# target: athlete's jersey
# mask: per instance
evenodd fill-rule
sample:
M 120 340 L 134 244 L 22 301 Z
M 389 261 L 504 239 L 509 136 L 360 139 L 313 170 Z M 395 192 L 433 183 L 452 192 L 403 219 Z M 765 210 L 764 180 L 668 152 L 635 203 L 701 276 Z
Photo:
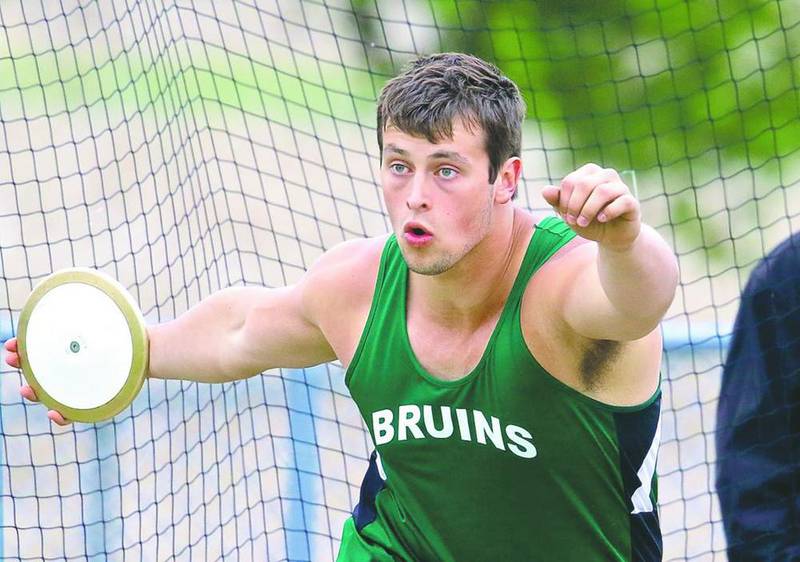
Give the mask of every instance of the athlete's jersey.
M 383 251 L 370 313 L 356 352 L 345 379 L 377 446 L 362 485 L 359 504 L 345 526 L 338 560 L 347 562 L 387 560 L 449 561 L 540 561 L 661 560 L 661 540 L 656 509 L 655 461 L 659 434 L 660 391 L 638 407 L 613 407 L 591 399 L 557 380 L 543 369 L 529 351 L 522 334 L 520 316 L 522 295 L 533 273 L 575 235 L 563 221 L 551 216 L 537 225 L 509 297 L 478 365 L 460 380 L 445 381 L 432 376 L 420 365 L 409 343 L 406 322 L 408 270 L 395 238 L 390 237 Z

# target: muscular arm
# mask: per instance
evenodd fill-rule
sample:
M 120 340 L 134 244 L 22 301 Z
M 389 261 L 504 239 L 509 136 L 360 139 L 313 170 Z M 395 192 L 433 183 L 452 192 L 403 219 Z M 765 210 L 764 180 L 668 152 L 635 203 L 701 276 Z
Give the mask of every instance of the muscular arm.
M 274 367 L 304 367 L 334 359 L 334 354 L 317 325 L 304 309 L 303 296 L 307 283 L 302 281 L 296 285 L 274 289 L 259 287 L 233 287 L 217 292 L 174 320 L 149 327 L 150 351 L 149 376 L 153 378 L 191 380 L 208 383 L 229 381 L 248 377 Z
M 147 327 L 150 344 L 149 376 L 153 378 L 178 379 L 212 383 L 241 379 L 274 367 L 304 367 L 339 358 L 346 360 L 354 349 L 368 311 L 381 251 L 385 239 L 363 239 L 343 243 L 324 254 L 297 284 L 283 288 L 233 287 L 216 292 L 174 320 Z M 21 368 L 15 337 L 3 344 L 8 352 L 6 362 L 12 367 Z M 48 417 L 59 426 L 70 423 L 60 412 L 50 411 Z M 28 400 L 39 401 L 32 387 L 23 385 L 19 393 Z
M 207 298 L 175 320 L 149 328 L 150 344 L 150 376 L 156 378 L 192 380 L 202 382 L 221 382 L 245 378 L 276 367 L 298 368 L 310 366 L 337 359 L 337 351 L 349 346 L 340 339 L 349 330 L 357 337 L 357 311 L 361 302 L 368 306 L 381 245 L 373 240 L 353 240 L 331 249 L 315 263 L 297 284 L 283 288 L 239 287 L 225 289 Z
M 653 229 L 642 224 L 639 204 L 615 171 L 589 164 L 567 176 L 559 187 L 549 186 L 543 190 L 543 196 L 565 220 L 578 236 L 550 260 L 534 278 L 532 284 L 540 296 L 527 319 L 526 337 L 543 366 L 563 382 L 602 402 L 617 405 L 636 405 L 652 396 L 658 385 L 661 356 L 661 340 L 658 324 L 672 301 L 678 278 L 677 261 L 668 246 Z M 545 325 L 536 318 L 546 318 Z
M 631 341 L 645 336 L 656 328 L 672 302 L 678 278 L 676 261 L 670 249 L 660 236 L 650 227 L 642 225 L 640 233 L 630 246 L 620 249 L 598 244 L 583 244 L 564 258 L 569 263 L 571 282 L 566 284 L 563 299 L 563 313 L 565 321 L 578 333 L 587 338 L 621 341 Z
M 543 191 L 543 196 L 564 218 L 578 235 L 595 243 L 581 245 L 566 254 L 561 261 L 557 298 L 563 320 L 577 334 L 593 340 L 633 341 L 644 337 L 656 328 L 672 301 L 678 280 L 678 267 L 674 254 L 661 237 L 651 228 L 642 224 L 640 206 L 616 171 L 589 164 L 566 176 L 559 187 L 550 186 Z

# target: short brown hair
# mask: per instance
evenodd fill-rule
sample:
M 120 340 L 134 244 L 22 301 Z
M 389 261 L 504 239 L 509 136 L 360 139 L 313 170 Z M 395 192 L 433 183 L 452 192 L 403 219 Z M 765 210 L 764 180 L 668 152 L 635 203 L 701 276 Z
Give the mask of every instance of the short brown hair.
M 484 133 L 485 148 L 490 160 L 489 183 L 494 182 L 501 166 L 508 158 L 521 155 L 521 127 L 526 111 L 526 106 L 515 83 L 504 75 L 496 66 L 472 55 L 460 53 L 441 53 L 421 57 L 413 61 L 397 76 L 386 83 L 379 97 L 377 108 L 377 134 L 379 149 L 383 151 L 383 132 L 389 124 L 410 135 L 425 137 L 430 143 L 451 137 L 454 120 L 461 117 L 467 127 L 479 126 Z

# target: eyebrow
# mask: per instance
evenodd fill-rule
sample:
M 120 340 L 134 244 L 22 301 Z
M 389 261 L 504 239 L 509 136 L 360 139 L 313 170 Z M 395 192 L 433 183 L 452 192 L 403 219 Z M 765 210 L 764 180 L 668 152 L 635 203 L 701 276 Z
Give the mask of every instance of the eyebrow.
M 454 151 L 448 151 L 444 150 L 432 153 L 428 158 L 429 160 L 444 159 L 452 160 L 465 165 L 469 165 L 469 161 L 465 157 Z M 405 157 L 409 157 L 409 152 L 391 143 L 384 146 L 384 152 L 392 152 Z
M 402 156 L 408 156 L 409 152 L 405 150 L 400 148 L 395 145 L 390 143 L 390 144 L 385 145 L 384 150 L 384 152 L 393 152 L 398 154 Z
M 453 151 L 437 151 L 429 156 L 429 159 L 447 159 L 452 160 L 465 165 L 469 164 L 469 161 L 464 157 L 458 153 Z

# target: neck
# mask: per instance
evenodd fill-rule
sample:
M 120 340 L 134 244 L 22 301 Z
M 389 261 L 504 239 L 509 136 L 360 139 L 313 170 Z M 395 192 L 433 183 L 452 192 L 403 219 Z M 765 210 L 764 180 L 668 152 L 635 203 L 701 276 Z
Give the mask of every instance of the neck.
M 482 323 L 501 309 L 515 279 L 521 259 L 520 251 L 525 252 L 521 246 L 528 238 L 520 235 L 522 231 L 532 228 L 532 218 L 515 207 L 508 213 L 502 214 L 491 228 L 487 236 L 454 266 L 442 274 L 429 276 L 409 272 L 409 290 L 426 315 L 434 318 L 438 321 L 454 327 L 472 328 Z

